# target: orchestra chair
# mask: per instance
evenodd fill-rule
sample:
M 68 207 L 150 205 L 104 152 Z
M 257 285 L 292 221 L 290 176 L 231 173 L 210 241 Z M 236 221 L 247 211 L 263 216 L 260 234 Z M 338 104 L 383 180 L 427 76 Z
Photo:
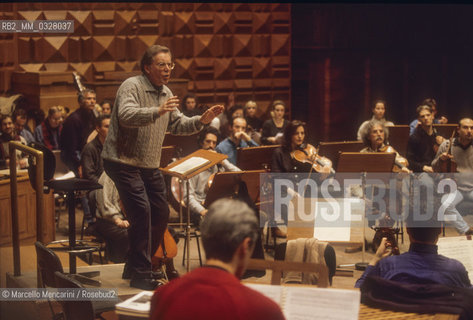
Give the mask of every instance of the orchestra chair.
M 329 286 L 328 267 L 324 264 L 320 264 L 301 262 L 297 262 L 279 261 L 277 260 L 273 261 L 258 259 L 250 259 L 248 264 L 247 269 L 264 270 L 272 270 L 271 283 L 273 285 L 280 285 L 282 277 L 283 272 L 291 271 L 307 273 L 314 273 L 314 272 L 319 274 L 318 280 L 317 287 L 327 288 Z
M 41 242 L 37 241 L 35 244 L 37 258 L 38 278 L 38 285 L 43 288 L 52 287 L 56 287 L 56 284 L 54 274 L 55 271 L 63 272 L 63 268 L 60 260 L 56 254 L 50 249 L 45 246 Z M 52 316 L 52 320 L 60 319 L 63 317 L 62 313 L 54 313 L 54 312 L 50 298 L 47 299 Z
M 103 250 L 103 245 L 84 240 L 76 240 L 75 204 L 76 193 L 83 191 L 89 191 L 102 188 L 100 184 L 84 179 L 74 178 L 59 180 L 53 179 L 56 167 L 56 161 L 52 151 L 43 145 L 32 141 L 29 146 L 42 152 L 44 156 L 44 183 L 43 192 L 48 193 L 51 189 L 55 192 L 61 192 L 66 194 L 66 200 L 68 209 L 69 231 L 68 240 L 53 241 L 47 245 L 59 245 L 52 250 L 66 251 L 69 255 L 69 267 L 71 275 L 76 273 L 76 257 L 89 254 L 89 264 L 92 264 L 92 252 L 98 252 L 102 263 L 101 251 Z M 28 172 L 31 183 L 34 189 L 36 177 L 36 163 L 33 158 L 29 158 L 29 163 Z M 99 272 L 93 272 L 88 275 L 93 276 L 99 275 Z
M 72 320 L 105 319 L 100 315 L 104 312 L 115 310 L 115 305 L 120 302 L 118 298 L 115 300 L 86 300 L 80 301 L 64 300 L 60 300 L 66 320 Z M 72 276 L 56 270 L 54 273 L 57 288 L 65 288 L 82 289 L 85 287 Z
M 328 275 L 330 286 L 332 283 L 332 279 L 336 272 L 336 254 L 334 248 L 329 244 L 327 244 L 324 253 L 324 260 L 326 265 L 328 269 Z M 280 261 L 284 261 L 286 253 L 287 244 L 286 242 L 284 243 L 278 244 L 275 249 L 275 252 L 274 259 Z

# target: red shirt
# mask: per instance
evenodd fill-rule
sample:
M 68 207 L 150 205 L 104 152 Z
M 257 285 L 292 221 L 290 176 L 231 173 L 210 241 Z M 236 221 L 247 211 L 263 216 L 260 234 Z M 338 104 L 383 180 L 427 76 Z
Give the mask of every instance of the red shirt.
M 282 312 L 276 303 L 259 293 L 241 284 L 235 276 L 223 269 L 212 267 L 201 267 L 157 289 L 152 299 L 150 320 L 161 319 L 189 319 L 196 320 L 225 319 L 258 320 L 269 319 L 273 320 L 284 319 Z

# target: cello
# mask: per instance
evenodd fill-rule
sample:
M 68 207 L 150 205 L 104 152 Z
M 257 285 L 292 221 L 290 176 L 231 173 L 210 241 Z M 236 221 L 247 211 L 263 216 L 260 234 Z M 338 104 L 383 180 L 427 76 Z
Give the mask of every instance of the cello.
M 177 245 L 168 228 L 166 228 L 164 235 L 163 240 L 152 257 L 152 263 L 153 271 L 160 269 L 163 264 L 168 264 L 177 254 Z

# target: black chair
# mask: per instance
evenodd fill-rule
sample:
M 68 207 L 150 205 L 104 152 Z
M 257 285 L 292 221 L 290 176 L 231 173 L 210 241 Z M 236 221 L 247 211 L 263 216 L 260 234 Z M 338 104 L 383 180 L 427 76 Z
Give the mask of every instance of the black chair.
M 117 303 L 120 302 L 118 298 L 115 300 L 83 300 L 79 301 L 65 300 L 61 300 L 60 302 L 62 306 L 64 315 L 66 320 L 84 320 L 100 318 L 98 319 L 104 319 L 101 315 L 101 313 L 114 310 Z M 67 288 L 82 289 L 84 288 L 80 282 L 70 275 L 65 274 L 57 270 L 54 274 L 57 288 Z
M 63 269 L 61 262 L 55 253 L 40 242 L 38 240 L 35 245 L 37 257 L 38 275 L 39 279 L 38 280 L 39 285 L 43 288 L 50 287 L 56 287 L 54 272 L 58 271 L 62 273 Z M 50 300 L 48 297 L 48 302 L 51 313 L 54 320 L 62 318 L 62 313 L 55 313 Z
M 89 191 L 102 188 L 100 184 L 85 179 L 73 178 L 61 180 L 57 180 L 53 179 L 56 165 L 56 160 L 53 152 L 43 145 L 32 141 L 29 146 L 39 151 L 43 152 L 44 162 L 44 183 L 43 192 L 48 193 L 51 189 L 57 192 L 62 192 L 66 194 L 66 200 L 68 208 L 69 239 L 65 241 L 53 241 L 47 245 L 61 244 L 62 246 L 53 248 L 56 250 L 60 250 L 69 252 L 69 266 L 71 275 L 76 273 L 76 257 L 79 255 L 91 254 L 95 251 L 101 253 L 101 245 L 93 244 L 90 241 L 76 240 L 75 205 L 76 192 Z M 31 184 L 34 189 L 36 176 L 36 163 L 32 157 L 30 157 L 28 171 Z M 94 272 L 93 275 L 98 275 L 98 272 Z M 41 192 L 37 190 L 35 192 Z

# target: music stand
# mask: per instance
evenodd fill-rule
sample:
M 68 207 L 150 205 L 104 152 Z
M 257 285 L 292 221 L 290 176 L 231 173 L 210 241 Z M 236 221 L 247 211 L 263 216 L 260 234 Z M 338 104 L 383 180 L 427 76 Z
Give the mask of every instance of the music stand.
M 338 163 L 338 159 L 341 152 L 357 152 L 363 148 L 363 143 L 360 141 L 341 141 L 339 142 L 320 142 L 318 152 L 319 155 L 326 157 L 332 161 L 332 168 L 336 168 Z
M 366 183 L 367 173 L 391 173 L 393 167 L 396 154 L 394 153 L 389 153 L 375 152 L 371 153 L 349 152 L 341 153 L 338 163 L 337 170 L 337 174 L 342 173 L 349 173 L 360 172 L 362 182 L 363 198 L 364 200 L 366 196 Z M 362 261 L 355 264 L 356 270 L 365 270 L 368 264 L 365 261 L 365 212 L 362 216 L 362 224 L 363 228 L 362 237 Z
M 243 170 L 257 170 L 261 169 L 270 170 L 271 168 L 272 157 L 273 151 L 281 145 L 269 145 L 267 146 L 252 147 L 242 148 L 237 148 L 237 167 Z
M 199 149 L 191 154 L 172 163 L 165 168 L 160 169 L 162 172 L 171 176 L 175 176 L 186 182 L 187 198 L 187 203 L 189 203 L 189 179 L 206 170 L 227 158 L 228 156 L 223 154 L 201 149 Z M 194 157 L 199 157 L 208 160 L 206 164 L 198 166 L 183 173 L 172 171 L 174 167 L 183 163 Z M 189 272 L 190 268 L 190 208 L 187 204 L 187 214 L 186 233 L 187 255 L 187 272 Z
M 189 135 L 174 135 L 169 132 L 168 131 L 165 135 L 163 142 L 163 146 L 176 146 L 176 153 L 179 158 L 186 156 L 199 149 L 197 142 L 197 138 L 200 133 L 197 133 Z
M 458 124 L 433 124 L 433 128 L 434 128 L 437 130 L 438 134 L 445 138 L 445 139 L 449 139 L 452 135 L 452 132 L 458 128 Z
M 176 148 L 175 146 L 165 146 L 161 149 L 160 168 L 165 168 L 171 161 L 175 154 Z
M 208 208 L 213 202 L 219 199 L 232 196 L 237 192 L 236 188 L 240 181 L 244 181 L 248 188 L 248 192 L 254 204 L 259 201 L 259 196 L 260 174 L 265 173 L 265 170 L 254 170 L 252 171 L 223 172 L 220 172 L 216 174 L 209 189 L 204 203 L 204 207 Z
M 404 157 L 406 157 L 407 149 L 407 145 L 409 137 L 409 131 L 410 129 L 408 125 L 394 125 L 385 127 L 388 128 L 389 132 L 389 145 L 391 145 L 398 153 Z

